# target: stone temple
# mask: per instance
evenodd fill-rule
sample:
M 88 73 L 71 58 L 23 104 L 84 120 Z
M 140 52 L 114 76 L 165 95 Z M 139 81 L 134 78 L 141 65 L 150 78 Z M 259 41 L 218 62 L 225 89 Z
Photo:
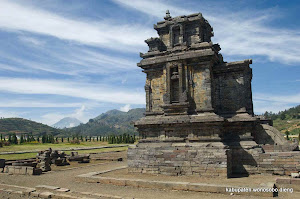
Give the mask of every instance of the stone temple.
M 299 144 L 286 141 L 279 131 L 272 127 L 272 122 L 255 116 L 253 110 L 251 83 L 252 77 L 252 69 L 248 66 L 253 63 L 250 59 L 226 63 L 219 52 L 221 49 L 219 44 L 213 44 L 210 38 L 214 36 L 213 29 L 207 20 L 200 13 L 172 18 L 167 10 L 164 21 L 158 22 L 154 27 L 160 37 L 145 40 L 149 47 L 149 52 L 140 54 L 142 60 L 137 64 L 147 76 L 145 85 L 146 99 L 146 111 L 145 116 L 135 123 L 139 133 L 142 137 L 137 146 L 128 150 L 128 166 L 130 172 L 134 172 L 175 175 L 226 176 L 244 175 L 264 173 L 286 175 L 300 170 L 299 164 L 300 155 L 297 149 Z M 289 167 L 285 167 L 288 161 Z

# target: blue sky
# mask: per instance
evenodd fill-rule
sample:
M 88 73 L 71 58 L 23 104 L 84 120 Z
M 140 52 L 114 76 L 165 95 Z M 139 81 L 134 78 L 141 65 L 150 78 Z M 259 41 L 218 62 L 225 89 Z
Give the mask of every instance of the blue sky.
M 267 111 L 277 112 L 299 104 L 300 100 L 300 32 L 300 1 L 268 0 L 253 1 L 249 0 L 231 1 L 209 1 L 187 0 L 183 1 L 129 0 L 125 1 L 117 0 L 89 0 L 85 1 L 77 0 L 26 0 L 0 0 L 0 117 L 21 117 L 30 119 L 50 125 L 67 116 L 75 117 L 84 122 L 110 109 L 117 109 L 125 111 L 134 108 L 145 106 L 144 91 L 145 76 L 135 64 L 140 61 L 139 52 L 147 52 L 147 45 L 143 42 L 146 38 L 158 36 L 152 26 L 157 22 L 163 20 L 165 10 L 169 9 L 172 16 L 185 15 L 201 12 L 214 28 L 213 42 L 221 45 L 224 61 L 235 61 L 253 58 L 253 76 L 252 85 L 254 105 L 254 110 L 257 114 Z

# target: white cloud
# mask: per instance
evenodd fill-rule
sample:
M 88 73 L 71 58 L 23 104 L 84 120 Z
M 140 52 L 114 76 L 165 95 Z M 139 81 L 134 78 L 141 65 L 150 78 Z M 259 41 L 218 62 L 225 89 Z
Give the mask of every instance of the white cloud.
M 28 70 L 24 69 L 18 67 L 5 64 L 0 63 L 0 70 L 8 71 L 21 72 L 28 72 Z
M 36 46 L 41 48 L 36 48 L 31 51 L 21 53 L 26 53 L 23 57 L 19 57 L 16 55 L 11 55 L 16 52 L 11 53 L 3 52 L 0 53 L 0 69 L 18 72 L 27 73 L 37 73 L 42 71 L 46 72 L 50 72 L 56 74 L 62 74 L 76 76 L 80 76 L 86 74 L 110 74 L 122 71 L 137 71 L 138 67 L 136 66 L 136 62 L 131 59 L 122 57 L 118 54 L 112 55 L 107 55 L 95 50 L 88 50 L 82 46 L 72 45 L 67 45 L 62 43 L 55 46 L 50 45 Z M 38 59 L 31 59 L 31 55 L 33 55 L 42 51 L 44 55 L 40 55 Z M 1 60 L 8 60 L 11 64 L 1 64 Z M 31 37 L 33 39 L 37 38 Z
M 87 105 L 82 104 L 81 107 L 80 107 L 76 109 L 71 113 L 61 113 L 63 112 L 48 113 L 44 115 L 41 116 L 40 122 L 48 125 L 52 125 L 56 123 L 62 119 L 66 117 L 70 117 L 75 118 L 83 122 L 86 122 L 92 117 L 90 113 L 87 110 L 89 109 L 85 106 Z M 72 127 L 71 125 L 70 123 L 70 127 Z
M 30 107 L 43 108 L 47 108 L 64 107 L 80 107 L 81 103 L 71 103 L 55 102 L 51 102 L 43 100 L 29 99 L 13 99 L 9 100 L 5 99 L 0 99 L 1 100 L 0 107 L 11 107 L 9 108 L 15 107 L 13 108 L 22 107 Z
M 255 114 L 262 114 L 266 112 L 266 111 L 270 112 L 277 113 L 280 111 L 282 111 L 288 109 L 297 105 L 298 104 L 293 104 L 277 102 L 269 101 L 259 100 L 255 100 L 253 101 L 254 105 L 254 110 Z
M 134 91 L 116 87 L 109 87 L 99 84 L 91 84 L 79 82 L 73 82 L 66 80 L 56 80 L 52 79 L 48 80 L 42 79 L 11 78 L 0 78 L 0 91 L 16 93 L 23 94 L 46 94 L 67 96 L 74 97 L 82 98 L 104 102 L 118 103 L 141 104 L 145 103 L 144 97 L 144 93 Z
M 271 111 L 274 113 L 285 110 L 300 104 L 300 94 L 290 95 L 273 95 L 267 94 L 255 93 L 253 96 L 254 111 L 256 114 L 260 114 L 266 112 L 266 111 L 270 112 Z
M 42 46 L 45 44 L 45 41 L 40 40 L 33 37 L 23 36 L 22 35 L 18 37 L 20 41 L 25 42 L 23 43 L 28 43 L 29 45 Z
M 85 20 L 67 18 L 38 8 L 28 4 L 26 5 L 23 1 L 21 5 L 11 1 L 2 0 L 0 3 L 0 28 L 9 31 L 26 31 L 56 37 L 60 39 L 73 41 L 88 45 L 99 46 L 116 50 L 124 50 L 134 52 L 136 52 L 137 47 L 141 48 L 145 45 L 143 42 L 147 34 L 149 36 L 153 34 L 153 30 L 142 25 L 126 24 L 120 24 L 110 21 L 83 21 Z
M 270 10 L 257 11 L 249 10 L 234 13 L 225 9 L 220 12 L 209 11 L 207 8 L 196 8 L 196 5 L 192 10 L 183 9 L 179 7 L 159 1 L 139 0 L 124 1 L 118 0 L 113 0 L 117 3 L 123 6 L 128 7 L 158 18 L 162 19 L 166 10 L 169 9 L 172 16 L 185 15 L 198 12 L 200 11 L 204 13 L 204 16 L 214 28 L 215 36 L 213 39 L 216 43 L 220 43 L 222 50 L 221 52 L 225 55 L 234 57 L 239 56 L 266 56 L 271 61 L 278 61 L 284 64 L 289 64 L 300 63 L 300 30 L 298 29 L 277 28 L 267 24 L 275 17 Z M 279 13 L 275 9 L 274 12 Z
M 40 117 L 42 118 L 37 121 L 40 122 L 44 124 L 51 125 L 55 124 L 57 122 L 65 117 L 67 117 L 67 115 L 66 114 L 58 113 L 50 113 L 43 115 Z
M 19 117 L 21 116 L 17 113 L 12 111 L 0 110 L 0 118 L 4 117 L 4 118 Z
M 271 102 L 287 103 L 296 104 L 300 103 L 300 93 L 298 93 L 291 95 L 276 95 L 266 94 L 258 93 L 254 93 L 253 95 L 253 99 L 256 100 L 273 101 Z
M 127 104 L 125 105 L 119 109 L 121 110 L 119 111 L 128 112 L 131 108 L 130 104 Z
M 84 117 L 84 112 L 85 114 L 86 109 L 85 105 L 82 105 L 80 108 L 75 110 L 74 114 L 72 114 L 72 117 L 74 117 L 80 120 Z
M 191 11 L 174 6 L 170 4 L 163 3 L 163 1 L 151 0 L 152 1 L 144 0 L 132 0 L 128 1 L 118 0 L 112 0 L 116 3 L 126 7 L 135 9 L 141 12 L 143 12 L 149 15 L 155 16 L 161 18 L 162 20 L 165 14 L 166 10 L 170 10 L 171 14 L 175 16 L 184 15 L 191 13 Z

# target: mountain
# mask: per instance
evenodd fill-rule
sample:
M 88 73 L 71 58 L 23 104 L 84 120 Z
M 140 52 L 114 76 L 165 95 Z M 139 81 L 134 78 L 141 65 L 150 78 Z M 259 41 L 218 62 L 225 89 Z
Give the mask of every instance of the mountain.
M 62 119 L 56 123 L 51 126 L 53 127 L 62 129 L 63 128 L 69 128 L 74 127 L 80 125 L 80 123 L 82 123 L 81 121 L 75 118 L 70 117 L 66 117 Z
M 2 118 L 4 119 L 0 119 L 0 133 L 5 133 L 3 134 L 12 133 L 28 133 L 32 132 L 33 135 L 41 135 L 44 133 L 51 133 L 54 135 L 56 135 L 64 132 L 63 130 L 54 128 L 44 124 L 25 119 L 21 118 Z
M 133 121 L 135 121 L 139 119 L 144 116 L 145 110 L 144 108 L 135 108 L 137 109 L 132 109 L 127 112 L 123 112 L 118 110 L 111 110 L 98 116 L 94 118 L 89 120 L 90 121 L 85 124 L 80 124 L 79 126 L 67 129 L 66 130 L 71 133 L 73 134 L 88 135 L 102 135 L 117 134 L 128 133 L 133 134 L 131 133 L 136 133 L 136 131 L 133 125 Z
M 265 118 L 272 119 L 274 127 L 281 131 L 283 133 L 287 132 L 285 131 L 289 131 L 289 133 L 293 135 L 297 135 L 300 134 L 300 105 L 298 105 L 298 106 L 290 108 L 290 109 L 278 112 L 279 113 L 266 112 L 263 114 Z

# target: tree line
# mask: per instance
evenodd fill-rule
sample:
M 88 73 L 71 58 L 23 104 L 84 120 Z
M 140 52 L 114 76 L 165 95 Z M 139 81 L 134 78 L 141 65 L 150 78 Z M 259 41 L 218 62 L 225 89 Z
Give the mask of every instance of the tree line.
M 62 136 L 60 137 L 56 136 L 56 137 L 51 134 L 45 134 L 41 137 L 39 136 L 35 137 L 31 134 L 21 134 L 19 140 L 18 138 L 16 134 L 17 133 L 13 133 L 8 135 L 7 139 L 3 134 L 0 134 L 0 143 L 4 143 L 4 145 L 16 144 L 35 143 L 60 143 L 58 142 L 64 143 L 64 142 L 80 144 L 78 143 L 83 142 L 87 142 L 96 141 L 107 142 L 110 144 L 132 143 L 136 142 L 136 137 L 134 134 L 133 136 L 125 133 L 121 135 L 99 136 L 82 136 L 77 135 L 77 136 L 66 137 Z
M 265 118 L 274 120 L 278 119 L 282 120 L 289 119 L 300 119 L 300 105 L 297 106 L 289 109 L 287 110 L 277 112 L 279 113 L 274 113 L 266 111 L 263 115 Z

